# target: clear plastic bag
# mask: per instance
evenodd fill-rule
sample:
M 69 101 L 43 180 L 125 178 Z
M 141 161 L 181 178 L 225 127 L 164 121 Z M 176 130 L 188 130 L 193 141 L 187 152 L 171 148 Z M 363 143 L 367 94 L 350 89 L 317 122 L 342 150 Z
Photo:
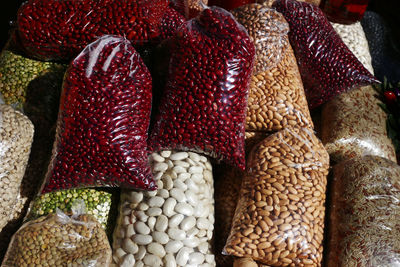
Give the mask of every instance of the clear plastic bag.
M 181 25 L 185 23 L 186 20 L 184 16 L 182 15 L 172 7 L 167 7 L 167 8 L 162 19 L 160 26 L 161 27 L 160 32 L 160 38 L 161 40 L 165 40 L 173 37 L 175 33 Z
M 336 96 L 351 89 L 379 82 L 358 60 L 343 42 L 323 13 L 319 8 L 311 4 L 303 2 L 298 2 L 294 0 L 277 0 L 272 4 L 277 11 L 282 13 L 288 22 L 290 27 L 289 38 L 291 44 L 295 52 L 310 110 L 332 99 Z
M 155 267 L 160 266 L 202 266 L 206 267 L 215 266 L 215 259 L 212 253 L 212 242 L 214 226 L 214 193 L 212 169 L 210 161 L 205 157 L 193 152 L 163 151 L 159 153 L 153 153 L 151 157 L 152 168 L 159 190 L 150 192 L 136 191 L 123 191 L 121 195 L 120 213 L 114 233 L 113 242 L 113 260 L 116 265 L 123 266 L 149 266 Z
M 150 118 L 152 90 L 151 75 L 138 54 L 127 39 L 115 36 L 102 36 L 83 50 L 70 64 L 65 76 L 61 98 L 56 138 L 53 149 L 53 154 L 41 193 L 59 190 L 83 187 L 106 186 L 132 188 L 138 188 L 152 190 L 156 188 L 148 162 L 147 142 L 147 132 Z
M 358 266 L 363 267 L 372 266 L 376 267 L 391 266 L 397 266 L 400 261 L 400 243 L 399 239 L 400 231 L 399 223 L 400 219 L 400 166 L 389 160 L 375 156 L 365 156 L 341 162 L 334 166 L 332 187 L 331 204 L 329 219 L 328 251 L 326 263 L 328 267 L 337 266 Z
M 154 127 L 151 132 L 150 145 L 154 151 L 160 151 L 168 149 L 187 150 L 202 153 L 240 168 L 245 167 L 244 140 L 245 120 L 247 105 L 249 79 L 252 71 L 254 56 L 254 45 L 251 41 L 244 27 L 239 24 L 229 12 L 217 7 L 211 7 L 202 11 L 198 17 L 190 20 L 181 27 L 177 33 L 175 47 L 172 52 L 168 80 L 163 95 Z
M 105 232 L 100 224 L 94 217 L 80 213 L 82 211 L 77 211 L 70 216 L 58 210 L 56 213 L 41 217 L 35 220 L 25 223 L 14 235 L 2 264 L 2 267 L 40 266 L 94 266 L 102 267 L 109 266 L 111 261 L 111 248 Z
M 309 264 L 315 266 L 321 266 L 325 208 L 325 194 L 329 164 L 329 156 L 322 144 L 312 131 L 307 128 L 286 129 L 269 136 L 253 148 L 248 158 L 247 167 L 247 174 L 243 179 L 239 201 L 235 213 L 230 234 L 223 253 L 239 257 L 248 257 L 270 266 L 279 266 L 286 265 L 305 266 Z
M 248 108 L 246 120 L 246 131 L 264 131 L 268 132 L 280 130 L 287 127 L 292 127 L 295 125 L 299 127 L 314 127 L 310 114 L 301 78 L 294 53 L 289 43 L 288 36 L 289 26 L 283 16 L 274 10 L 259 4 L 249 4 L 235 9 L 232 13 L 241 24 L 245 26 L 256 48 L 255 67 L 251 76 L 248 103 Z
M 22 4 L 18 11 L 17 22 L 18 35 L 22 45 L 29 55 L 44 60 L 70 60 L 76 56 L 90 43 L 95 41 L 97 37 L 107 34 L 112 34 L 126 37 L 136 45 L 140 45 L 158 37 L 161 20 L 168 5 L 168 0 L 124 0 L 120 1 L 100 0 L 31 0 Z

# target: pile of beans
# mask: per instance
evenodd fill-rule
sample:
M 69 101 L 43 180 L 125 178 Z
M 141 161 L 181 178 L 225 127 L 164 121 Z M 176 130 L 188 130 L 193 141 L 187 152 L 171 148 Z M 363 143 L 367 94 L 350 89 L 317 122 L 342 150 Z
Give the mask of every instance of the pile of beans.
M 237 18 L 238 22 L 245 26 L 251 38 L 255 45 L 256 51 L 255 67 L 251 78 L 248 101 L 248 107 L 246 121 L 246 131 L 263 131 L 268 132 L 280 130 L 287 127 L 292 127 L 295 125 L 299 127 L 314 127 L 310 114 L 301 78 L 294 53 L 289 43 L 288 36 L 289 27 L 285 19 L 280 13 L 259 4 L 250 4 L 238 8 L 233 11 L 233 15 Z
M 112 34 L 124 36 L 135 44 L 141 44 L 159 36 L 160 23 L 168 4 L 168 0 L 127 0 L 123 1 L 93 0 L 85 0 L 81 1 L 71 0 L 60 1 L 56 0 L 33 0 L 23 4 L 18 11 L 17 26 L 20 41 L 27 53 L 34 57 L 44 60 L 68 60 L 76 56 L 90 43 L 95 41 L 97 37 L 107 34 Z
M 0 172 L 1 176 L 0 183 L 0 230 L 11 220 L 14 212 L 18 212 L 18 208 L 21 209 L 23 204 L 19 202 L 19 191 L 28 161 L 34 133 L 34 128 L 30 120 L 20 112 L 15 110 L 10 105 L 0 104 L 0 148 L 1 152 L 0 159 Z
M 323 246 L 322 248 L 325 208 L 325 191 L 329 166 L 329 156 L 322 144 L 312 131 L 306 128 L 295 128 L 291 129 L 285 129 L 266 138 L 253 149 L 248 158 L 247 167 L 248 174 L 243 178 L 241 193 L 234 217 L 230 235 L 224 250 L 230 255 L 241 257 L 249 257 L 262 263 L 272 266 L 287 266 L 291 265 L 300 266 L 321 266 Z
M 213 179 L 211 163 L 207 158 L 196 153 L 188 152 L 163 151 L 159 153 L 153 153 L 151 157 L 152 168 L 159 190 L 150 192 L 134 191 L 126 191 L 121 194 L 120 215 L 114 232 L 113 255 L 114 263 L 120 266 L 150 266 L 154 267 L 161 266 L 215 266 L 215 259 L 211 249 L 214 226 L 214 196 Z
M 91 186 L 119 186 L 129 188 L 138 188 L 151 190 L 156 188 L 148 162 L 147 139 L 147 133 L 150 119 L 152 92 L 152 82 L 150 73 L 137 52 L 128 40 L 121 37 L 105 35 L 89 45 L 70 64 L 65 76 L 60 103 L 60 111 L 57 127 L 55 149 L 41 193 L 64 189 L 68 189 Z
M 244 140 L 245 121 L 248 93 L 248 85 L 253 65 L 254 55 L 254 46 L 243 26 L 238 23 L 230 13 L 218 7 L 211 7 L 203 11 L 194 19 L 190 20 L 179 28 L 171 59 L 167 84 L 164 90 L 156 121 L 151 133 L 150 142 L 153 151 L 159 151 L 171 149 L 196 151 L 243 169 L 245 165 Z
M 299 64 L 299 68 L 306 93 L 308 103 L 311 109 L 316 107 L 332 99 L 336 96 L 353 88 L 367 85 L 378 82 L 378 81 L 357 59 L 352 52 L 348 49 L 320 9 L 312 4 L 290 0 L 276 0 L 273 5 L 277 11 L 282 13 L 288 22 L 290 27 L 289 38 Z
M 13 237 L 3 262 L 2 266 L 8 267 L 47 266 L 87 266 L 100 267 L 109 266 L 111 259 L 111 248 L 105 232 L 100 224 L 92 217 L 88 215 L 80 215 L 72 218 L 62 213 L 58 213 L 38 218 L 23 225 Z

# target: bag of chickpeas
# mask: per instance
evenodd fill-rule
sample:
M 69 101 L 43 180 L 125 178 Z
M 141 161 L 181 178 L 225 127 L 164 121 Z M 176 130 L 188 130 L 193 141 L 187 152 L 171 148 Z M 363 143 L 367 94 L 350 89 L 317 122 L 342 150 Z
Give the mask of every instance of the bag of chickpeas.
M 254 147 L 248 158 L 246 173 L 243 179 L 239 200 L 233 221 L 230 234 L 223 253 L 239 257 L 248 257 L 262 264 L 273 266 L 321 266 L 323 248 L 322 244 L 324 229 L 325 201 L 325 194 L 329 164 L 329 156 L 319 139 L 307 128 L 286 129 L 269 136 Z
M 294 53 L 288 39 L 289 26 L 284 17 L 276 11 L 260 4 L 248 4 L 235 9 L 231 12 L 236 18 L 246 29 L 256 48 L 255 64 L 251 78 L 249 87 L 248 106 L 246 120 L 246 131 L 260 131 L 269 132 L 279 130 L 296 125 L 299 127 L 308 127 L 313 128 L 313 123 L 310 114 L 301 78 Z

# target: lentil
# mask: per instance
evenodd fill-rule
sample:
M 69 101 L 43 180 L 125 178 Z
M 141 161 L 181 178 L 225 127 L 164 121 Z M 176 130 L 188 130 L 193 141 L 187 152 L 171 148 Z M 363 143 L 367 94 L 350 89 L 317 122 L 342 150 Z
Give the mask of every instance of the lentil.
M 313 127 L 313 125 L 296 59 L 288 39 L 289 26 L 283 16 L 274 10 L 258 4 L 249 4 L 235 9 L 232 13 L 237 19 L 247 30 L 251 39 L 255 43 L 256 53 L 255 66 L 252 77 L 251 75 L 246 122 L 246 131 L 275 131 L 295 125 L 299 127 Z
M 399 251 L 400 247 L 398 222 L 400 209 L 398 204 L 400 197 L 400 167 L 395 163 L 387 159 L 376 156 L 366 156 L 343 161 L 333 167 L 332 193 L 331 198 L 332 203 L 329 218 L 329 225 L 327 266 L 395 266 L 400 260 Z
M 150 145 L 154 151 L 160 151 L 166 149 L 188 150 L 203 153 L 218 160 L 222 160 L 243 169 L 245 164 L 244 143 L 245 118 L 248 93 L 248 84 L 253 64 L 254 54 L 254 46 L 244 28 L 238 24 L 231 14 L 217 6 L 203 10 L 198 17 L 189 21 L 180 27 L 177 33 L 176 43 L 170 62 L 170 72 L 154 127 L 151 132 Z
M 214 195 L 212 167 L 208 159 L 194 152 L 171 151 L 163 151 L 159 153 L 153 153 L 150 159 L 154 176 L 157 180 L 158 190 L 153 192 L 133 191 L 126 190 L 121 194 L 120 213 L 114 233 L 113 244 L 113 262 L 117 265 L 125 266 L 125 255 L 132 255 L 134 260 L 130 267 L 135 263 L 140 266 L 215 266 L 215 260 L 211 250 L 214 225 Z M 187 163 L 180 173 L 175 171 L 181 162 Z M 154 170 L 160 163 L 165 164 L 166 168 Z M 121 248 L 125 253 L 120 253 Z
M 293 128 L 283 130 L 268 137 L 254 147 L 248 158 L 247 167 L 247 175 L 243 178 L 240 196 L 233 220 L 231 232 L 224 250 L 227 254 L 242 257 L 250 257 L 262 263 L 272 266 L 288 265 L 288 261 L 297 266 L 321 266 L 323 230 L 324 226 L 326 176 L 329 168 L 329 156 L 319 140 L 309 128 Z M 288 255 L 293 253 L 294 257 Z
M 15 233 L 11 242 L 2 266 L 7 267 L 20 267 L 36 265 L 41 266 L 109 266 L 111 259 L 111 249 L 106 234 L 99 223 L 94 218 L 89 215 L 79 215 L 71 217 L 59 212 L 59 213 L 47 215 L 26 223 Z
M 293 47 L 298 63 L 310 110 L 332 99 L 336 96 L 351 89 L 373 83 L 379 82 L 357 59 L 352 52 L 348 49 L 327 19 L 319 8 L 311 4 L 289 0 L 276 0 L 273 5 L 277 11 L 282 13 L 285 18 L 288 22 L 290 27 L 289 38 L 290 42 Z
M 151 173 L 146 147 L 147 131 L 149 125 L 151 105 L 151 77 L 147 68 L 129 41 L 121 37 L 105 35 L 85 48 L 77 58 L 72 61 L 67 71 L 63 85 L 56 139 L 54 146 L 56 153 L 52 157 L 41 194 L 57 190 L 68 189 L 89 186 L 119 186 L 129 188 L 156 189 Z

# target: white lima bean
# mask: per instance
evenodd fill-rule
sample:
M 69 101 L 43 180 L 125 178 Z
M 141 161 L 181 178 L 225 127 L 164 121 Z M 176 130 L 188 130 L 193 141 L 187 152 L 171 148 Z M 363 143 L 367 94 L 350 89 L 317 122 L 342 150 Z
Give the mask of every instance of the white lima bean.
M 114 233 L 113 250 L 113 266 L 215 266 L 215 259 L 211 249 L 211 244 L 214 227 L 214 188 L 211 164 L 206 157 L 190 152 L 163 151 L 159 153 L 152 153 L 150 160 L 153 172 L 157 180 L 158 188 L 157 192 L 129 191 L 124 191 L 121 195 L 120 213 Z

